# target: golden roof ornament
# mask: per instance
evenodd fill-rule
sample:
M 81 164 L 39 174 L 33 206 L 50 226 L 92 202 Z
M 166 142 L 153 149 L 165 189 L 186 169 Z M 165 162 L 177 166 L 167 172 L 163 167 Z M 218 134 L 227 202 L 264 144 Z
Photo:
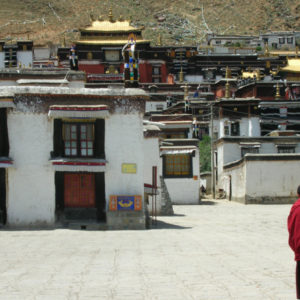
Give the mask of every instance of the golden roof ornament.
M 179 74 L 179 81 L 180 83 L 184 81 L 184 76 L 182 66 Z
M 158 35 L 157 46 L 162 46 L 162 37 L 160 33 Z
M 231 71 L 229 67 L 227 65 L 226 69 L 225 78 L 231 78 Z
M 265 49 L 264 54 L 265 56 L 269 56 L 270 55 L 268 43 L 265 43 Z
M 276 91 L 275 100 L 280 100 L 281 97 L 280 92 L 280 87 L 278 82 L 277 81 L 276 87 Z
M 230 85 L 228 81 L 227 80 L 225 87 L 225 98 L 228 98 L 226 99 L 230 98 Z
M 111 7 L 109 10 L 109 16 L 108 14 L 109 22 L 114 22 L 113 18 L 112 9 Z

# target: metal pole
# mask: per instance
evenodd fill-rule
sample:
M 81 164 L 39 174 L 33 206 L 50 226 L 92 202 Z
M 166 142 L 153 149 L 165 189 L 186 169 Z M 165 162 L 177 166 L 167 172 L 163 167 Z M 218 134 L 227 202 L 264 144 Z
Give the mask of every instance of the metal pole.
M 214 157 L 214 146 L 213 139 L 214 141 L 213 132 L 213 103 L 211 103 L 210 123 L 211 131 L 211 178 L 212 196 L 214 200 L 215 198 L 215 174 Z

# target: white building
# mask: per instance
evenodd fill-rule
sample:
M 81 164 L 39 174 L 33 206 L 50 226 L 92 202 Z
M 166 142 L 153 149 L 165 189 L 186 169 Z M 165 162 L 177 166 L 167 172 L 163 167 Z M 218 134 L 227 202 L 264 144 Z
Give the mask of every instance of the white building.
M 0 92 L 0 105 L 2 114 L 0 148 L 0 188 L 1 192 L 0 205 L 4 221 L 9 226 L 53 226 L 58 223 L 64 225 L 77 224 L 85 229 L 90 223 L 97 223 L 106 228 L 145 228 L 144 181 L 143 130 L 142 119 L 145 107 L 146 94 L 140 89 L 78 89 L 63 87 L 27 87 L 1 87 Z
M 241 202 L 246 204 L 257 203 L 291 203 L 295 200 L 297 187 L 299 183 L 298 171 L 300 166 L 300 136 L 268 136 L 266 137 L 255 137 L 251 138 L 233 137 L 227 137 L 220 139 L 216 142 L 216 170 L 217 188 L 225 191 L 227 199 Z

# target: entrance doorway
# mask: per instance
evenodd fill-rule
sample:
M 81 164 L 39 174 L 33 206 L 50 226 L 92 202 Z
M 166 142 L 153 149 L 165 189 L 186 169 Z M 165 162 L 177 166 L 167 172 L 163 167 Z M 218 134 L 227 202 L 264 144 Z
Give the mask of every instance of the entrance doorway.
M 5 225 L 7 220 L 6 201 L 6 171 L 4 168 L 0 168 L 0 225 Z
M 64 176 L 64 206 L 71 208 L 77 208 L 84 207 L 86 208 L 91 207 L 95 207 L 95 174 L 73 173 L 66 173 Z
M 92 220 L 101 222 L 106 221 L 106 214 L 105 207 L 106 209 L 105 194 L 105 177 L 103 172 L 99 173 L 83 173 L 79 172 L 75 173 L 71 172 L 55 172 L 56 198 L 56 214 L 57 220 L 63 221 Z

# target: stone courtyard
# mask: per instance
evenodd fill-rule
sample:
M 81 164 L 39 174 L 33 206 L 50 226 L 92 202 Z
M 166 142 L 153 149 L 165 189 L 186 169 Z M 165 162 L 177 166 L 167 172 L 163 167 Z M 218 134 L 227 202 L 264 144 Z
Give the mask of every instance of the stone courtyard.
M 286 222 L 291 205 L 246 205 L 220 200 L 205 202 L 201 205 L 189 206 L 174 206 L 175 216 L 158 218 L 157 225 L 150 230 L 134 231 L 96 231 L 59 229 L 51 230 L 0 230 L 0 299 L 56 299 L 118 299 L 122 300 L 133 299 L 159 299 L 166 300 L 181 299 L 210 300 L 227 299 L 284 300 L 295 299 L 294 282 L 294 274 L 295 264 L 292 251 L 288 248 Z

